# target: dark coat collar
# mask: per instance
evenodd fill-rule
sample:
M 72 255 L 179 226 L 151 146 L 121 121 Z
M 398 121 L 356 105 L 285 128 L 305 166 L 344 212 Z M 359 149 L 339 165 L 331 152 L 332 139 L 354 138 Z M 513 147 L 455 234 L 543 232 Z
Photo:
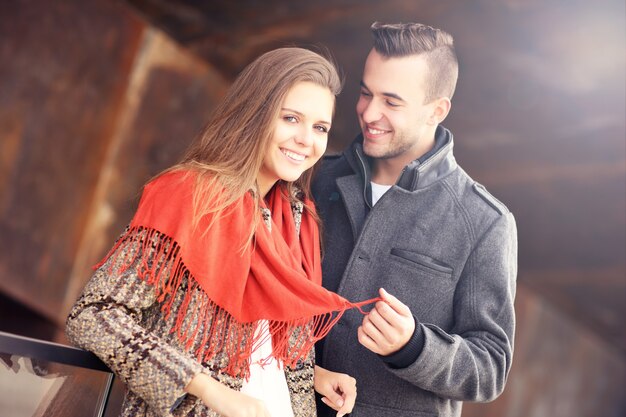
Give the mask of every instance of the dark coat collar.
M 396 184 L 399 187 L 408 191 L 415 191 L 431 184 L 449 174 L 457 168 L 457 164 L 453 154 L 453 137 L 451 132 L 442 126 L 438 126 L 435 135 L 435 147 L 422 157 L 413 161 L 406 166 Z M 344 152 L 344 156 L 352 168 L 361 177 L 366 202 L 371 203 L 371 158 L 363 153 L 362 143 L 363 139 L 361 133 Z

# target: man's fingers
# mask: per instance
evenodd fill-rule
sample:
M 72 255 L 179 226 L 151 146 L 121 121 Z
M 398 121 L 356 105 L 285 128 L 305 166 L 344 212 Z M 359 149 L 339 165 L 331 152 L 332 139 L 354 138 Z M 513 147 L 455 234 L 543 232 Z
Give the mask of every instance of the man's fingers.
M 383 334 L 386 324 L 382 318 L 373 310 L 363 318 L 362 325 L 364 331 L 368 336 L 374 340 L 379 341 L 385 338 L 384 333 Z
M 382 299 L 394 310 L 399 314 L 405 316 L 411 316 L 412 314 L 409 307 L 407 306 L 394 296 L 390 294 L 382 288 L 380 288 L 379 293 Z
M 383 343 L 388 344 L 393 343 L 396 338 L 396 328 L 400 327 L 406 318 L 400 315 L 383 301 L 377 303 L 375 308 L 370 311 L 363 321 L 364 329 L 368 335 L 378 343 Z M 368 326 L 365 325 L 367 322 Z
M 371 351 L 375 353 L 380 354 L 381 352 L 376 341 L 366 334 L 364 330 L 363 331 L 363 326 L 359 326 L 357 330 L 358 341 L 366 348 Z

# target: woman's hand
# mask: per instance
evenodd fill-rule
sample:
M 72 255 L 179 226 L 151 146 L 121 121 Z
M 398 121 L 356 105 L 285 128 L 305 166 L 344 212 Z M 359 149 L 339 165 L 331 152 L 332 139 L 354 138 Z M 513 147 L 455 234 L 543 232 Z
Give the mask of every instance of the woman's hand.
M 341 417 L 351 412 L 355 403 L 357 393 L 356 384 L 356 380 L 348 375 L 329 371 L 316 365 L 314 373 L 314 385 L 315 389 L 322 397 L 321 401 L 337 412 L 337 417 Z
M 263 401 L 254 398 L 225 386 L 210 376 L 200 373 L 195 376 L 186 388 L 187 392 L 200 398 L 204 404 L 212 410 L 216 411 L 220 415 L 226 417 L 271 417 Z

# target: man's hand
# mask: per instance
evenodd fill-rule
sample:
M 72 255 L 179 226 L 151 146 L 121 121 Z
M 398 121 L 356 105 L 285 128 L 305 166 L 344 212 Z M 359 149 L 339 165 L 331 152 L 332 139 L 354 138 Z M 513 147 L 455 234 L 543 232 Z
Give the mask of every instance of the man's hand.
M 409 307 L 404 304 L 381 288 L 379 291 L 382 301 L 377 302 L 375 306 L 364 318 L 361 325 L 358 329 L 358 340 L 365 347 L 373 352 L 383 356 L 388 356 L 398 351 L 407 344 L 414 332 L 415 328 L 415 322 Z
M 337 412 L 337 417 L 341 417 L 351 412 L 354 406 L 356 398 L 356 380 L 348 375 L 341 373 L 333 372 L 316 365 L 314 373 L 314 388 L 322 397 L 322 402 Z

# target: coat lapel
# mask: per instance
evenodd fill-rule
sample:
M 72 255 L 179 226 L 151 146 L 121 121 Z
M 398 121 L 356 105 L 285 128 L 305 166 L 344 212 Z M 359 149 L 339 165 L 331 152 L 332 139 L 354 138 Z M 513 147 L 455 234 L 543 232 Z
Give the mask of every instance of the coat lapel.
M 356 241 L 362 228 L 367 212 L 367 207 L 364 201 L 363 185 L 359 175 L 355 174 L 335 179 L 340 193 L 341 193 L 348 216 L 351 224 L 354 240 Z

